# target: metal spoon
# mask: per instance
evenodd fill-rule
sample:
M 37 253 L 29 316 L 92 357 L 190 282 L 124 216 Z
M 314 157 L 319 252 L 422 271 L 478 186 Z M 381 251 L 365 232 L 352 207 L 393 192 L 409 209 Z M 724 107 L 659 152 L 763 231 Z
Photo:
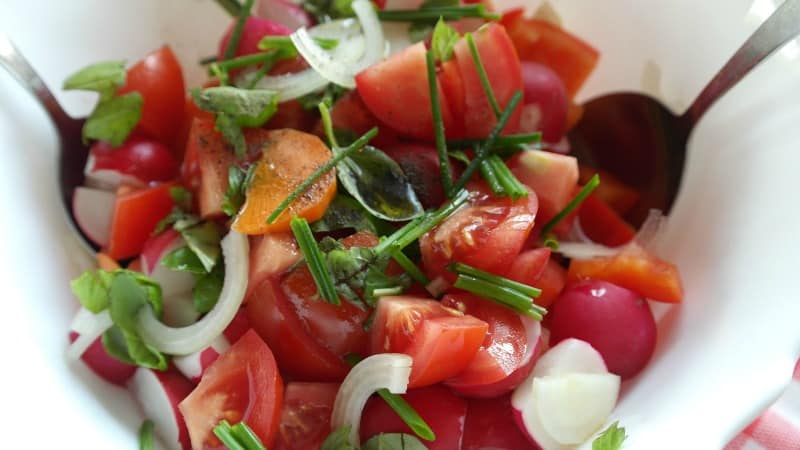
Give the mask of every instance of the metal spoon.
M 800 32 L 800 0 L 786 0 L 773 13 L 736 52 L 713 78 L 683 115 L 676 116 L 656 99 L 637 93 L 617 93 L 598 97 L 585 104 L 583 117 L 569 135 L 572 150 L 581 162 L 595 168 L 606 170 L 641 192 L 642 197 L 626 218 L 632 223 L 640 224 L 651 207 L 668 211 L 676 197 L 681 183 L 689 135 L 705 112 L 721 97 L 764 59 Z
M 0 65 L 6 69 L 22 86 L 29 90 L 44 108 L 55 126 L 59 141 L 59 189 L 63 207 L 71 226 L 80 238 L 86 249 L 93 253 L 97 249 L 83 233 L 78 226 L 72 210 L 72 198 L 75 188 L 83 184 L 84 180 L 84 168 L 88 155 L 88 147 L 82 144 L 82 135 L 81 131 L 85 120 L 72 118 L 65 112 L 41 78 L 13 44 L 5 33 L 0 32 Z

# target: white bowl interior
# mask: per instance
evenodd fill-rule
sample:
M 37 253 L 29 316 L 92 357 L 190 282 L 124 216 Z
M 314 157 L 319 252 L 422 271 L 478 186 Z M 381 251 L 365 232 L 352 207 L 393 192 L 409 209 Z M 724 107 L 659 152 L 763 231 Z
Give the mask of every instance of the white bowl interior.
M 614 415 L 629 431 L 628 448 L 682 448 L 690 436 L 694 448 L 719 448 L 781 392 L 800 351 L 800 303 L 795 292 L 793 258 L 800 254 L 800 220 L 793 181 L 800 164 L 800 107 L 798 48 L 792 43 L 757 69 L 707 114 L 692 137 L 682 191 L 671 217 L 667 255 L 680 265 L 686 289 L 686 303 L 665 313 L 661 323 L 658 353 L 645 373 L 625 386 L 625 394 Z M 121 442 L 133 442 L 141 419 L 124 390 L 106 385 L 79 364 L 69 365 L 64 356 L 68 323 L 77 307 L 66 283 L 92 261 L 82 254 L 64 221 L 57 195 L 55 159 L 57 141 L 45 115 L 10 76 L 0 70 L 0 204 L 7 208 L 0 226 L 0 272 L 7 299 L 0 324 L 7 362 L 0 378 L 0 397 L 8 407 L 0 415 L 18 431 L 9 436 L 15 448 L 118 448 Z M 774 8 L 771 0 L 675 0 L 668 2 L 605 1 L 601 7 L 578 0 L 559 0 L 555 6 L 568 28 L 602 50 L 600 65 L 578 97 L 583 100 L 613 90 L 635 90 L 651 93 L 679 112 L 683 110 L 722 63 Z M 217 37 L 228 20 L 211 0 L 158 1 L 44 0 L 5 0 L 0 22 L 71 114 L 84 114 L 92 107 L 93 96 L 57 91 L 66 75 L 92 61 L 123 58 L 134 59 L 168 41 L 190 72 L 190 87 L 203 78 L 194 61 L 214 52 Z M 523 0 L 505 0 L 510 4 L 530 3 Z

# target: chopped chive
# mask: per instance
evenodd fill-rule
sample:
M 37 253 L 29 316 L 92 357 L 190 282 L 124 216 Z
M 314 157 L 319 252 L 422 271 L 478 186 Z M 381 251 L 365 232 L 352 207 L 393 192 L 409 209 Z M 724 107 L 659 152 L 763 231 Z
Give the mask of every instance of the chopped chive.
M 423 234 L 433 228 L 457 210 L 469 197 L 469 193 L 462 189 L 447 203 L 437 210 L 426 214 L 413 220 L 384 239 L 375 247 L 375 251 L 379 254 L 388 250 L 393 253 L 401 251 L 412 242 L 416 240 Z
M 428 285 L 430 281 L 423 271 L 401 251 L 396 251 L 391 254 L 392 257 L 410 277 L 423 286 Z
M 520 198 L 527 197 L 529 192 L 522 183 L 518 180 L 505 163 L 498 155 L 492 155 L 487 160 L 493 169 L 496 176 L 503 188 L 503 189 L 512 200 L 517 200 Z
M 581 189 L 566 207 L 542 227 L 541 235 L 546 235 L 562 220 L 578 207 L 594 190 L 600 183 L 599 175 L 595 174 Z
M 227 421 L 223 420 L 215 427 L 214 426 L 213 432 L 222 443 L 226 446 L 228 450 L 249 450 L 237 441 L 236 437 L 233 434 L 232 429 L 230 425 Z
M 389 288 L 377 288 L 372 290 L 371 295 L 376 298 L 384 296 L 397 295 L 401 294 L 403 291 L 403 286 L 396 286 Z
M 323 255 L 318 245 L 306 220 L 295 216 L 290 222 L 290 226 L 294 234 L 312 277 L 316 284 L 321 298 L 325 301 L 332 304 L 337 305 L 342 304 L 336 292 L 333 279 L 323 259 Z
M 411 22 L 435 24 L 440 18 L 445 21 L 455 21 L 463 18 L 474 17 L 490 20 L 499 20 L 501 15 L 488 12 L 483 4 L 473 5 L 442 7 L 434 7 L 418 9 L 378 10 L 377 13 L 378 17 L 381 21 L 396 22 Z
M 142 424 L 139 431 L 139 446 L 140 450 L 153 450 L 154 446 L 154 438 L 153 436 L 154 424 L 151 420 L 147 419 Z
M 488 159 L 481 161 L 480 170 L 482 178 L 486 181 L 493 194 L 497 197 L 507 197 L 508 193 L 500 181 L 492 165 Z
M 227 72 L 234 69 L 237 69 L 258 64 L 264 64 L 271 68 L 279 58 L 279 53 L 272 51 L 268 52 L 264 52 L 247 55 L 229 59 L 219 62 L 212 63 L 208 69 L 209 75 L 215 75 L 215 71 L 221 70 Z
M 232 433 L 239 443 L 243 445 L 248 450 L 267 450 L 258 437 L 245 422 L 240 422 L 232 427 Z
M 216 0 L 216 3 L 224 9 L 233 17 L 238 17 L 242 8 L 242 7 L 238 0 Z
M 244 3 L 238 11 L 237 21 L 229 42 L 224 53 L 224 59 L 227 60 L 233 58 L 235 52 L 238 47 L 244 27 L 253 5 L 254 0 L 244 0 Z
M 295 199 L 301 195 L 322 176 L 351 154 L 358 150 L 368 143 L 378 132 L 376 127 L 374 127 L 354 142 L 349 146 L 343 149 L 334 149 L 334 156 L 330 160 L 320 167 L 314 172 L 283 201 L 270 215 L 267 219 L 267 223 L 273 223 Z
M 557 238 L 552 234 L 548 234 L 550 235 L 545 236 L 543 242 L 543 246 L 550 248 L 553 251 L 557 251 L 559 247 L 559 242 Z
M 197 63 L 203 66 L 206 66 L 210 64 L 218 61 L 218 57 L 215 55 L 211 55 L 206 57 L 202 58 Z
M 453 187 L 453 192 L 457 192 L 462 189 L 470 179 L 474 173 L 479 167 L 482 161 L 487 158 L 492 147 L 499 134 L 505 126 L 514 110 L 522 98 L 522 94 L 518 89 L 514 94 L 489 135 L 482 145 L 476 151 L 475 157 L 464 171 L 462 175 Z
M 294 53 L 286 56 L 297 56 L 296 48 L 289 36 L 282 36 L 268 35 L 261 39 L 258 44 L 258 48 L 263 50 L 272 49 L 284 49 L 288 50 L 290 48 L 294 49 Z M 322 49 L 329 50 L 335 49 L 339 45 L 339 40 L 334 38 L 314 37 L 312 38 Z
M 475 44 L 471 33 L 467 33 L 465 36 L 466 41 L 470 50 L 472 58 L 475 64 L 481 83 L 496 117 L 498 119 L 501 114 L 501 110 L 493 91 L 479 53 Z
M 433 51 L 429 49 L 426 53 L 427 74 L 431 104 L 435 139 L 441 175 L 441 179 L 444 191 L 447 193 L 451 192 L 452 184 L 452 174 L 447 149 L 444 126 L 440 107 Z
M 208 70 L 210 75 L 217 78 L 219 81 L 220 86 L 225 86 L 229 85 L 229 76 L 227 71 L 221 69 L 218 64 L 215 63 L 210 65 Z
M 435 440 L 435 434 L 428 424 L 424 420 L 411 405 L 400 396 L 392 393 L 387 388 L 380 388 L 376 392 L 397 414 L 412 430 L 416 434 L 423 439 L 429 441 Z M 345 361 L 351 366 L 354 366 L 363 359 L 358 355 L 353 353 L 349 353 L 344 356 Z
M 258 83 L 267 73 L 271 69 L 273 65 L 267 64 L 263 64 L 253 75 L 249 82 L 245 88 L 248 89 L 254 89 Z
M 521 293 L 513 289 L 503 286 L 469 275 L 463 274 L 459 274 L 453 286 L 493 301 L 501 305 L 512 309 L 521 314 L 528 316 L 537 320 L 541 320 L 545 310 L 539 306 L 534 304 L 532 298 Z
M 450 271 L 460 275 L 461 274 L 469 275 L 479 279 L 500 285 L 520 292 L 531 297 L 539 297 L 542 290 L 513 280 L 490 273 L 462 263 L 454 263 L 447 266 Z
M 492 149 L 513 149 L 521 145 L 528 144 L 537 143 L 541 141 L 541 135 L 540 131 L 535 133 L 516 134 L 512 135 L 500 136 L 496 139 Z M 484 139 L 465 139 L 463 140 L 451 140 L 447 142 L 448 147 L 453 149 L 476 148 L 484 144 L 486 140 Z
M 323 122 L 323 127 L 325 134 L 328 139 L 329 143 L 333 148 L 338 149 L 339 147 L 335 134 L 333 129 L 332 120 L 328 106 L 324 102 L 320 102 L 318 106 L 319 111 Z

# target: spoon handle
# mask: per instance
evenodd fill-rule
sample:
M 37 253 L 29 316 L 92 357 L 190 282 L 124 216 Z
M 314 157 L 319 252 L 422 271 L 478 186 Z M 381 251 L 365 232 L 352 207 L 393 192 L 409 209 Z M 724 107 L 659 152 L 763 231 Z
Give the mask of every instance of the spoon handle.
M 750 37 L 735 53 L 703 90 L 686 112 L 681 117 L 691 128 L 702 115 L 723 95 L 754 67 L 771 54 L 800 33 L 800 0 L 785 0 Z
M 65 112 L 42 79 L 14 45 L 8 36 L 4 33 L 0 31 L 0 66 L 4 67 L 19 83 L 34 95 L 34 96 L 45 109 L 57 127 L 62 130 L 68 127 L 76 121 Z

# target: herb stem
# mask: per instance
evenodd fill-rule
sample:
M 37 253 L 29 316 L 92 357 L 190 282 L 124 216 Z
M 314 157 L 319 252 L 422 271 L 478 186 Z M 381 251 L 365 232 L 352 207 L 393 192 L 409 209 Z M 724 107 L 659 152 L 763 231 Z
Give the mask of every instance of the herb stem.
M 227 11 L 232 17 L 238 17 L 242 8 L 242 7 L 238 0 L 215 0 L 217 4 Z
M 209 75 L 215 75 L 213 71 L 215 67 L 219 70 L 228 71 L 258 64 L 264 64 L 271 68 L 279 58 L 278 52 L 270 51 L 268 52 L 261 52 L 229 59 L 219 62 L 213 62 L 209 68 Z
M 432 50 L 427 50 L 426 55 L 427 73 L 432 113 L 435 139 L 439 163 L 441 179 L 444 191 L 447 193 L 451 192 L 452 186 L 452 174 L 447 149 L 444 126 L 440 107 L 437 80 L 435 72 L 435 64 Z
M 240 422 L 231 428 L 231 430 L 233 435 L 237 440 L 240 443 L 248 450 L 266 450 L 265 446 L 261 442 L 259 438 L 245 422 Z
M 321 298 L 325 301 L 332 304 L 337 305 L 342 304 L 336 291 L 333 279 L 325 263 L 323 255 L 314 237 L 306 219 L 294 216 L 291 221 L 290 225 L 303 255 L 309 270 L 317 286 Z
M 235 436 L 233 434 L 232 429 L 230 425 L 227 421 L 223 420 L 215 427 L 214 426 L 213 432 L 217 437 L 225 446 L 229 450 L 248 450 L 243 445 L 239 443 Z
M 425 274 L 412 260 L 401 251 L 396 251 L 391 254 L 392 257 L 410 277 L 423 286 L 427 286 L 430 282 L 429 278 Z
M 322 119 L 324 131 L 327 138 L 332 148 L 339 149 L 339 146 L 333 129 L 332 120 L 328 106 L 324 102 L 320 102 L 318 106 L 319 111 Z
M 472 58 L 476 67 L 481 83 L 490 103 L 496 118 L 499 118 L 502 112 L 493 91 L 486 71 L 480 55 L 475 44 L 471 33 L 467 33 L 465 36 L 466 41 L 470 50 Z
M 483 4 L 472 5 L 415 9 L 381 10 L 377 12 L 378 17 L 381 21 L 390 22 L 401 22 L 434 23 L 441 18 L 446 21 L 453 21 L 469 17 L 483 18 L 489 20 L 500 20 L 500 15 L 488 12 Z
M 540 234 L 544 236 L 550 233 L 557 224 L 571 213 L 593 192 L 600 182 L 599 175 L 595 174 L 581 189 L 564 209 L 543 226 Z
M 460 274 L 457 278 L 453 286 L 493 301 L 537 320 L 542 320 L 544 309 L 539 306 L 534 304 L 531 297 L 527 296 L 516 290 L 481 279 L 470 275 Z
M 520 198 L 528 196 L 528 191 L 524 185 L 519 181 L 500 157 L 496 155 L 491 155 L 486 161 L 492 168 L 499 182 L 503 188 L 503 191 L 515 201 Z
M 241 38 L 244 27 L 253 5 L 254 0 L 244 0 L 244 4 L 239 8 L 236 25 L 233 31 L 229 42 L 224 53 L 224 59 L 228 60 L 234 57 L 237 48 Z
M 493 149 L 508 149 L 520 146 L 518 145 L 537 143 L 541 141 L 541 135 L 540 131 L 535 133 L 517 134 L 512 135 L 500 136 L 494 142 Z M 454 149 L 476 148 L 484 144 L 486 140 L 484 139 L 464 139 L 462 140 L 451 140 L 447 142 L 448 147 Z
M 500 181 L 489 159 L 487 159 L 480 162 L 480 170 L 482 178 L 486 181 L 493 194 L 497 197 L 507 197 L 508 193 Z
M 154 423 L 150 419 L 146 419 L 142 424 L 139 431 L 139 446 L 140 450 L 153 450 L 154 446 L 154 436 L 153 438 Z
M 540 297 L 542 290 L 537 288 L 506 278 L 484 271 L 463 263 L 453 263 L 447 267 L 450 271 L 460 275 L 467 275 L 512 289 L 516 290 L 527 296 L 536 297 Z
M 205 66 L 218 61 L 218 59 L 217 55 L 211 55 L 200 59 L 198 62 L 201 65 Z

